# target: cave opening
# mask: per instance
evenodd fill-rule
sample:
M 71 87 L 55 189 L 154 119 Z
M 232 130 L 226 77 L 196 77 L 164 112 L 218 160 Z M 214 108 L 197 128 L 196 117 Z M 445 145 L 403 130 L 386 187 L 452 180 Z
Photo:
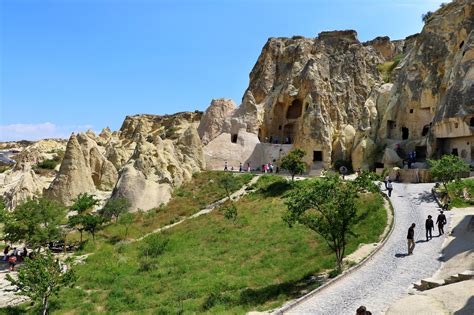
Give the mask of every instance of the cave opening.
M 470 120 L 470 125 L 469 123 L 470 127 L 474 127 L 474 117 L 471 117 Z
M 293 143 L 294 135 L 294 124 L 288 124 L 283 127 L 284 138 L 284 142 L 285 144 L 289 144 Z
M 428 134 L 430 126 L 429 125 L 425 125 L 422 130 L 422 136 L 426 136 Z
M 396 127 L 396 125 L 395 121 L 389 120 L 387 120 L 387 138 L 390 139 L 391 139 L 393 135 L 392 133 L 392 129 L 393 131 Z
M 409 137 L 409 129 L 406 127 L 402 127 L 402 140 L 407 140 Z
M 233 143 L 237 143 L 238 134 L 232 134 L 231 137 L 231 142 Z
M 462 41 L 459 46 L 460 50 L 463 46 L 464 44 L 464 41 Z
M 313 162 L 318 162 L 323 161 L 323 155 L 322 151 L 313 151 Z
M 295 119 L 300 117 L 302 113 L 302 102 L 299 100 L 297 99 L 296 98 L 288 108 L 287 110 L 286 117 L 288 119 Z

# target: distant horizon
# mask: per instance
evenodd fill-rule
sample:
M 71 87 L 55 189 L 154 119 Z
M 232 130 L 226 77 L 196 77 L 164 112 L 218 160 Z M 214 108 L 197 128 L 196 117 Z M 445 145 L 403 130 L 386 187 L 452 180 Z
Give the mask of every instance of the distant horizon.
M 268 38 L 300 36 L 315 39 L 320 32 L 339 30 L 356 30 L 360 43 L 382 36 L 389 36 L 391 40 L 402 40 L 422 30 L 421 13 L 437 10 L 443 1 L 433 0 L 413 0 L 389 1 L 361 0 L 352 2 L 321 0 L 267 1 L 229 0 L 224 3 L 213 0 L 207 0 L 197 3 L 192 1 L 146 0 L 133 1 L 80 0 L 68 3 L 57 0 L 47 0 L 40 3 L 32 0 L 5 0 L 0 3 L 1 35 L 0 65 L 2 69 L 0 80 L 0 141 L 36 140 L 46 138 L 69 138 L 71 133 L 91 129 L 97 133 L 107 126 L 113 131 L 118 130 L 126 116 L 143 114 L 162 115 L 185 111 L 205 111 L 212 99 L 224 98 L 231 99 L 239 106 L 249 82 L 249 75 Z

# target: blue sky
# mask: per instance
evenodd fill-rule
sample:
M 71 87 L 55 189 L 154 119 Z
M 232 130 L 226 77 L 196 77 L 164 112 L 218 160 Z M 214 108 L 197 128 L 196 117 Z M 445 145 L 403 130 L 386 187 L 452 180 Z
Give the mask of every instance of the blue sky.
M 70 132 L 90 128 L 98 131 L 107 126 L 114 130 L 119 129 L 125 116 L 141 113 L 166 114 L 182 111 L 204 110 L 213 98 L 232 98 L 238 105 L 248 84 L 248 76 L 268 37 L 300 35 L 313 38 L 323 30 L 356 29 L 362 42 L 384 34 L 399 40 L 422 29 L 421 14 L 429 10 L 436 10 L 442 1 L 434 0 L 331 0 L 191 0 L 187 1 L 157 0 L 0 0 L 0 141 L 49 137 L 68 137 Z

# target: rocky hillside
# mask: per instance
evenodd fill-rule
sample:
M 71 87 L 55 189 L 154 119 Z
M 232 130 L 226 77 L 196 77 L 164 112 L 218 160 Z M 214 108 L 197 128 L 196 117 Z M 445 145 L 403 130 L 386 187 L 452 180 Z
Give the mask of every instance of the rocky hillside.
M 209 166 L 218 168 L 225 159 L 235 166 L 242 162 L 257 165 L 273 161 L 266 144 L 279 145 L 282 151 L 286 145 L 303 148 L 307 152 L 306 161 L 310 168 L 329 168 L 335 160 L 351 161 L 354 168 L 370 168 L 376 165 L 400 166 L 408 151 L 416 151 L 419 157 L 434 157 L 449 153 L 457 154 L 468 162 L 474 161 L 473 130 L 474 123 L 473 52 L 473 1 L 457 0 L 444 6 L 428 19 L 421 33 L 393 42 L 387 37 L 380 37 L 364 43 L 359 42 L 356 31 L 321 32 L 317 38 L 294 37 L 290 38 L 269 38 L 250 75 L 250 82 L 239 108 L 235 109 L 223 102 L 212 102 L 201 124 L 206 145 L 204 149 Z M 220 133 L 211 129 L 218 125 L 207 121 L 220 121 L 223 114 L 227 115 Z
M 22 144 L 22 153 L 17 154 L 15 167 L 0 176 L 1 190 L 10 207 L 45 188 L 45 195 L 67 204 L 80 192 L 94 193 L 105 198 L 125 197 L 131 201 L 134 209 L 150 209 L 168 201 L 173 190 L 203 168 L 221 169 L 227 161 L 230 168 L 249 164 L 254 169 L 267 162 L 277 163 L 293 147 L 303 148 L 307 153 L 305 160 L 310 171 L 331 167 L 336 160 L 350 162 L 355 169 L 388 166 L 401 166 L 408 152 L 416 151 L 419 158 L 436 157 L 449 153 L 456 154 L 468 162 L 474 162 L 474 3 L 469 0 L 454 0 L 430 16 L 421 32 L 401 40 L 379 37 L 363 43 L 358 40 L 356 30 L 322 32 L 315 38 L 269 38 L 250 74 L 250 81 L 239 107 L 230 99 L 214 99 L 205 113 L 180 113 L 165 116 L 149 115 L 127 116 L 119 131 L 112 132 L 107 127 L 97 136 L 92 131 L 70 136 L 62 164 L 54 170 L 38 172 L 31 167 L 51 158 L 40 147 L 44 142 Z

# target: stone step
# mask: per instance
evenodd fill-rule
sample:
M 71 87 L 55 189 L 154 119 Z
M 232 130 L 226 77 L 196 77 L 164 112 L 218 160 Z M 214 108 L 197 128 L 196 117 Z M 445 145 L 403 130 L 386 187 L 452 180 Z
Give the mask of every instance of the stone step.
M 458 276 L 460 275 L 455 275 L 451 276 L 449 278 L 445 279 L 445 285 L 450 284 L 462 281 L 460 277 Z
M 474 270 L 467 270 L 459 274 L 458 273 L 458 277 L 462 280 L 459 281 L 471 280 L 469 279 L 474 279 Z
M 443 280 L 435 279 L 431 278 L 421 279 L 421 287 L 424 288 L 420 290 L 427 290 L 435 288 L 441 286 L 445 284 L 445 281 Z

